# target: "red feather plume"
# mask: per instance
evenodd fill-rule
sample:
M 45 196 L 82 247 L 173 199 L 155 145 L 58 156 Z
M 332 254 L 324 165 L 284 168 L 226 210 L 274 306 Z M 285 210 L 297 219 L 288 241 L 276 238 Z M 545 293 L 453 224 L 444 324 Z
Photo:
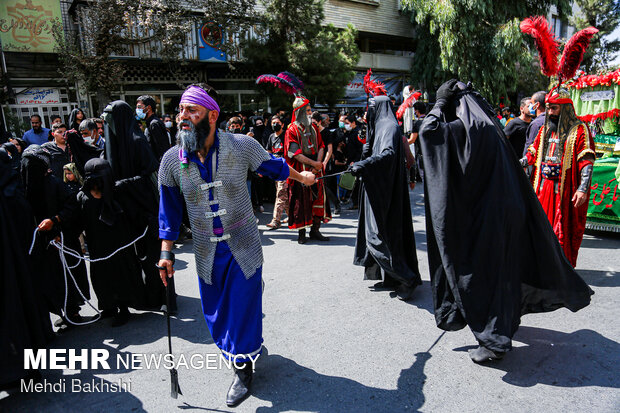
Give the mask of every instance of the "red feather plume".
M 557 40 L 555 38 L 546 18 L 541 16 L 527 18 L 520 23 L 520 28 L 523 33 L 531 35 L 534 39 L 538 51 L 541 69 L 542 73 L 547 76 L 555 76 L 558 72 L 558 60 L 557 58 L 559 53 Z
M 565 80 L 570 79 L 574 76 L 582 61 L 585 52 L 590 43 L 591 38 L 600 31 L 593 27 L 589 27 L 574 34 L 566 44 L 562 56 L 559 67 L 559 77 Z
M 414 93 L 409 96 L 399 107 L 396 113 L 396 116 L 399 121 L 403 118 L 405 111 L 413 105 L 417 99 L 416 94 Z M 419 93 L 417 96 L 420 97 Z
M 376 96 L 383 95 L 387 95 L 387 92 L 383 83 L 379 82 L 376 82 L 371 79 L 371 75 L 372 73 L 371 69 L 368 69 L 367 73 L 364 78 L 364 90 L 367 95 Z

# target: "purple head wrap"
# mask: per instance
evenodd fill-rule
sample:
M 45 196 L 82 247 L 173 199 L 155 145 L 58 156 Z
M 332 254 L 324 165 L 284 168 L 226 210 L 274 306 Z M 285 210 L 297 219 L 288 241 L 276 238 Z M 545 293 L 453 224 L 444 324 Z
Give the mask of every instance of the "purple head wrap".
M 194 104 L 202 106 L 209 110 L 214 110 L 220 113 L 220 108 L 216 101 L 204 90 L 197 86 L 192 85 L 183 93 L 180 102 L 182 104 Z

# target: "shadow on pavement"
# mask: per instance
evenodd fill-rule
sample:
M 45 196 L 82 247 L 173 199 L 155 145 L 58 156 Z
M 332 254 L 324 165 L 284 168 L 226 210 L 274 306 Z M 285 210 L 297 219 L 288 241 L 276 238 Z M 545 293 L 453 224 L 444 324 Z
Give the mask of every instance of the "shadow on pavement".
M 418 412 L 426 400 L 422 391 L 426 379 L 424 368 L 431 355 L 427 352 L 414 354 L 416 359 L 410 368 L 401 371 L 396 390 L 389 390 L 367 386 L 347 378 L 320 374 L 309 368 L 301 366 L 294 361 L 279 355 L 268 355 L 261 368 L 257 371 L 253 385 L 252 395 L 262 400 L 270 401 L 273 407 L 259 407 L 256 412 L 304 411 L 323 412 L 354 411 L 358 412 L 397 411 L 409 410 Z
M 507 383 L 521 387 L 531 387 L 537 384 L 543 384 L 560 387 L 577 387 L 596 386 L 612 388 L 620 388 L 620 377 L 618 373 L 620 369 L 620 344 L 603 336 L 592 330 L 583 329 L 570 333 L 565 333 L 541 328 L 521 326 L 515 335 L 514 340 L 528 345 L 515 348 L 505 356 L 503 360 L 485 366 L 505 371 L 506 375 L 502 379 Z
M 422 280 L 422 284 L 417 286 L 414 292 L 413 298 L 408 301 L 404 301 L 405 303 L 424 310 L 428 311 L 432 315 L 434 315 L 434 311 L 432 297 L 432 292 L 430 284 L 430 281 Z M 390 296 L 395 299 L 398 299 L 395 292 L 390 292 Z
M 583 270 L 579 268 L 578 273 L 588 285 L 592 286 L 601 287 L 620 287 L 620 274 L 614 271 Z

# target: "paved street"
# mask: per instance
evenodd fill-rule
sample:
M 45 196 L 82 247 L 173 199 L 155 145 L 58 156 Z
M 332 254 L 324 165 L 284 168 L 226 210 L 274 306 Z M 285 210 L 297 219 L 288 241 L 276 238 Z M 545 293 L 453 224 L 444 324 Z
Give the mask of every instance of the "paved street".
M 356 213 L 347 212 L 324 227 L 324 234 L 333 238 L 330 243 L 300 245 L 291 241 L 297 235 L 289 230 L 265 231 L 262 237 L 265 257 L 264 338 L 268 354 L 259 359 L 253 385 L 253 395 L 234 410 L 227 408 L 224 402 L 232 371 L 179 369 L 179 382 L 184 395 L 175 400 L 170 398 L 169 371 L 140 369 L 63 371 L 47 369 L 43 374 L 50 382 L 61 378 L 102 379 L 111 383 L 131 380 L 131 393 L 71 393 L 15 394 L 0 401 L 1 412 L 120 412 L 235 411 L 390 412 L 405 411 L 450 412 L 620 412 L 620 298 L 620 237 L 603 234 L 586 234 L 578 262 L 578 271 L 595 292 L 590 306 L 575 314 L 563 309 L 550 313 L 524 316 L 512 350 L 502 361 L 484 366 L 473 365 L 466 352 L 477 343 L 468 329 L 443 334 L 434 324 L 426 248 L 422 189 L 420 184 L 411 194 L 419 265 L 424 282 L 411 302 L 405 303 L 385 292 L 370 292 L 371 282 L 362 280 L 362 269 L 351 265 L 356 228 Z M 51 346 L 55 348 L 107 348 L 111 355 L 134 353 L 158 354 L 167 352 L 166 319 L 158 313 L 134 313 L 128 325 L 111 329 L 107 320 L 60 335 Z M 190 242 L 177 251 L 176 277 L 179 308 L 178 317 L 172 321 L 174 354 L 217 353 L 202 316 Z M 269 213 L 260 214 L 261 229 L 270 219 Z

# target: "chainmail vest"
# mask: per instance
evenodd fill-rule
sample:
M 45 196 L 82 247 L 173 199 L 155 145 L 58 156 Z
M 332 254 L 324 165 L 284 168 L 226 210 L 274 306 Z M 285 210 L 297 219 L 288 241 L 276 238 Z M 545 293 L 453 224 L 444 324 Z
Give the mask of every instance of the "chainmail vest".
M 159 186 L 179 187 L 185 200 L 193 236 L 193 250 L 196 261 L 197 273 L 207 284 L 211 284 L 211 276 L 217 242 L 227 242 L 234 258 L 248 280 L 263 263 L 263 258 L 259 233 L 246 183 L 248 169 L 254 171 L 265 161 L 270 159 L 269 155 L 256 140 L 245 135 L 225 133 L 219 133 L 219 147 L 217 151 L 218 163 L 213 182 L 206 182 L 202 179 L 198 166 L 189 160 L 187 167 L 182 167 L 179 154 L 180 146 L 174 146 L 163 155 L 159 172 Z M 223 234 L 216 236 L 213 231 L 213 214 L 210 203 L 220 205 L 217 214 L 221 220 L 223 228 Z M 214 200 L 209 202 L 209 188 L 213 188 Z

